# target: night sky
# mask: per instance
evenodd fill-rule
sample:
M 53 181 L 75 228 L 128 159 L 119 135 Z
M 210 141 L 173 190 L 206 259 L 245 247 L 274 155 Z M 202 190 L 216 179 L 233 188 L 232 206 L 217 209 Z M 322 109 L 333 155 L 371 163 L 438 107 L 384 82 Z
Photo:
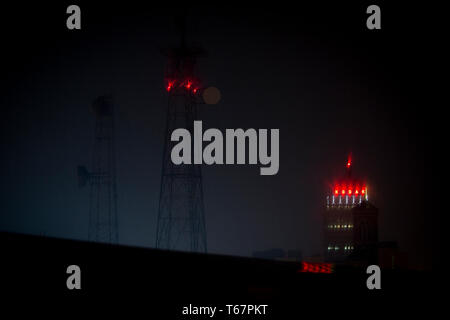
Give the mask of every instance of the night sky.
M 263 5 L 250 7 L 195 5 L 187 10 L 188 43 L 200 44 L 208 53 L 198 61 L 198 75 L 204 84 L 220 88 L 222 99 L 216 106 L 201 106 L 203 128 L 280 128 L 280 171 L 274 176 L 259 176 L 259 165 L 203 166 L 203 181 L 208 247 L 210 253 L 251 256 L 253 251 L 273 248 L 302 249 L 304 256 L 320 253 L 321 229 L 320 221 L 328 184 L 344 175 L 348 152 L 353 154 L 353 175 L 368 182 L 370 199 L 379 209 L 379 237 L 381 241 L 395 240 L 407 254 L 412 267 L 429 267 L 431 256 L 430 226 L 424 207 L 426 136 L 419 96 L 421 91 L 418 79 L 426 66 L 422 64 L 425 36 L 420 29 L 408 30 L 408 8 L 382 6 L 382 30 L 368 31 L 365 25 L 367 4 L 301 5 L 295 9 L 286 6 Z M 155 240 L 167 98 L 163 82 L 165 62 L 161 49 L 178 44 L 179 38 L 173 19 L 182 12 L 173 7 L 128 2 L 96 4 L 78 1 L 82 11 L 82 30 L 69 32 L 66 27 L 66 7 L 72 3 L 20 5 L 3 5 L 0 25 L 2 44 L 0 104 L 2 108 L 1 127 L 2 132 L 0 230 L 87 240 L 89 191 L 77 187 L 76 166 L 91 164 L 94 133 L 94 118 L 89 108 L 97 95 L 112 94 L 116 109 L 116 137 L 119 226 L 119 240 L 121 244 L 154 247 Z

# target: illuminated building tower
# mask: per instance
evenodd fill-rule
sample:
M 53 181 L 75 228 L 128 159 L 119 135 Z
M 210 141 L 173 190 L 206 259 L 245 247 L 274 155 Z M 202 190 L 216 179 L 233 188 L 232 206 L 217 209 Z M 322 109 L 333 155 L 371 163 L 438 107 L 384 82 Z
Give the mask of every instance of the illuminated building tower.
M 168 95 L 167 118 L 164 144 L 162 170 L 156 239 L 156 247 L 163 249 L 202 252 L 207 252 L 205 219 L 204 212 L 201 165 L 185 164 L 175 165 L 171 160 L 171 151 L 178 141 L 171 141 L 171 135 L 174 130 L 180 128 L 187 129 L 193 137 L 193 124 L 197 117 L 197 104 L 201 102 L 199 82 L 194 75 L 194 68 L 197 56 L 202 53 L 201 49 L 187 48 L 184 38 L 184 27 L 182 27 L 182 42 L 180 47 L 168 50 L 164 53 L 169 58 L 165 76 L 166 88 Z
M 95 118 L 95 132 L 93 156 L 92 170 L 90 173 L 85 166 L 79 166 L 78 171 L 79 187 L 89 184 L 90 188 L 89 213 L 89 227 L 88 236 L 90 241 L 113 243 L 118 243 L 117 191 L 116 186 L 115 146 L 114 135 L 114 111 L 111 97 L 107 96 L 100 96 L 92 103 L 92 108 Z
M 378 209 L 368 202 L 368 189 L 366 183 L 352 177 L 351 170 L 351 158 L 349 157 L 346 167 L 346 176 L 342 179 L 333 183 L 326 198 L 326 207 L 323 220 L 324 242 L 324 256 L 326 261 L 340 261 L 344 260 L 351 254 L 360 247 L 372 242 L 377 243 L 377 221 Z

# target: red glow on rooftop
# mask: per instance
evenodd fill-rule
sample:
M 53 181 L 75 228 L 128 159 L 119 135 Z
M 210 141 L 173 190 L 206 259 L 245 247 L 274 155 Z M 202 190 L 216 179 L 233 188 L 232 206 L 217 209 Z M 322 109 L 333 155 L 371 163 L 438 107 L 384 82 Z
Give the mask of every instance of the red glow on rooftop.
M 316 263 L 302 262 L 302 266 L 299 272 L 321 273 L 328 273 L 328 274 L 333 272 L 333 264 L 329 263 Z

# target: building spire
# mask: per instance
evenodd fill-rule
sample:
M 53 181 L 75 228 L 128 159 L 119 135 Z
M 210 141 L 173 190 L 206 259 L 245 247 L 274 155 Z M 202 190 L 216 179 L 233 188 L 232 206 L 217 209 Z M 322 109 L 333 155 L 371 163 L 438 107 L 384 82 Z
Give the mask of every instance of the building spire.
M 350 178 L 351 178 L 351 169 L 352 161 L 352 157 L 351 152 L 348 156 L 347 164 L 346 165 L 347 177 Z

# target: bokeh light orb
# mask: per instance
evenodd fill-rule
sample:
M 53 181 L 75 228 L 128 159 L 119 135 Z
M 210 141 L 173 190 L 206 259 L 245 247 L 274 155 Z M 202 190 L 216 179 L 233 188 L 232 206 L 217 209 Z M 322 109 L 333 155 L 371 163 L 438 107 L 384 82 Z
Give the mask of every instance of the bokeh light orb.
M 208 104 L 212 105 L 216 104 L 220 101 L 221 97 L 221 94 L 218 88 L 214 87 L 207 87 L 203 92 L 203 99 L 206 104 Z

